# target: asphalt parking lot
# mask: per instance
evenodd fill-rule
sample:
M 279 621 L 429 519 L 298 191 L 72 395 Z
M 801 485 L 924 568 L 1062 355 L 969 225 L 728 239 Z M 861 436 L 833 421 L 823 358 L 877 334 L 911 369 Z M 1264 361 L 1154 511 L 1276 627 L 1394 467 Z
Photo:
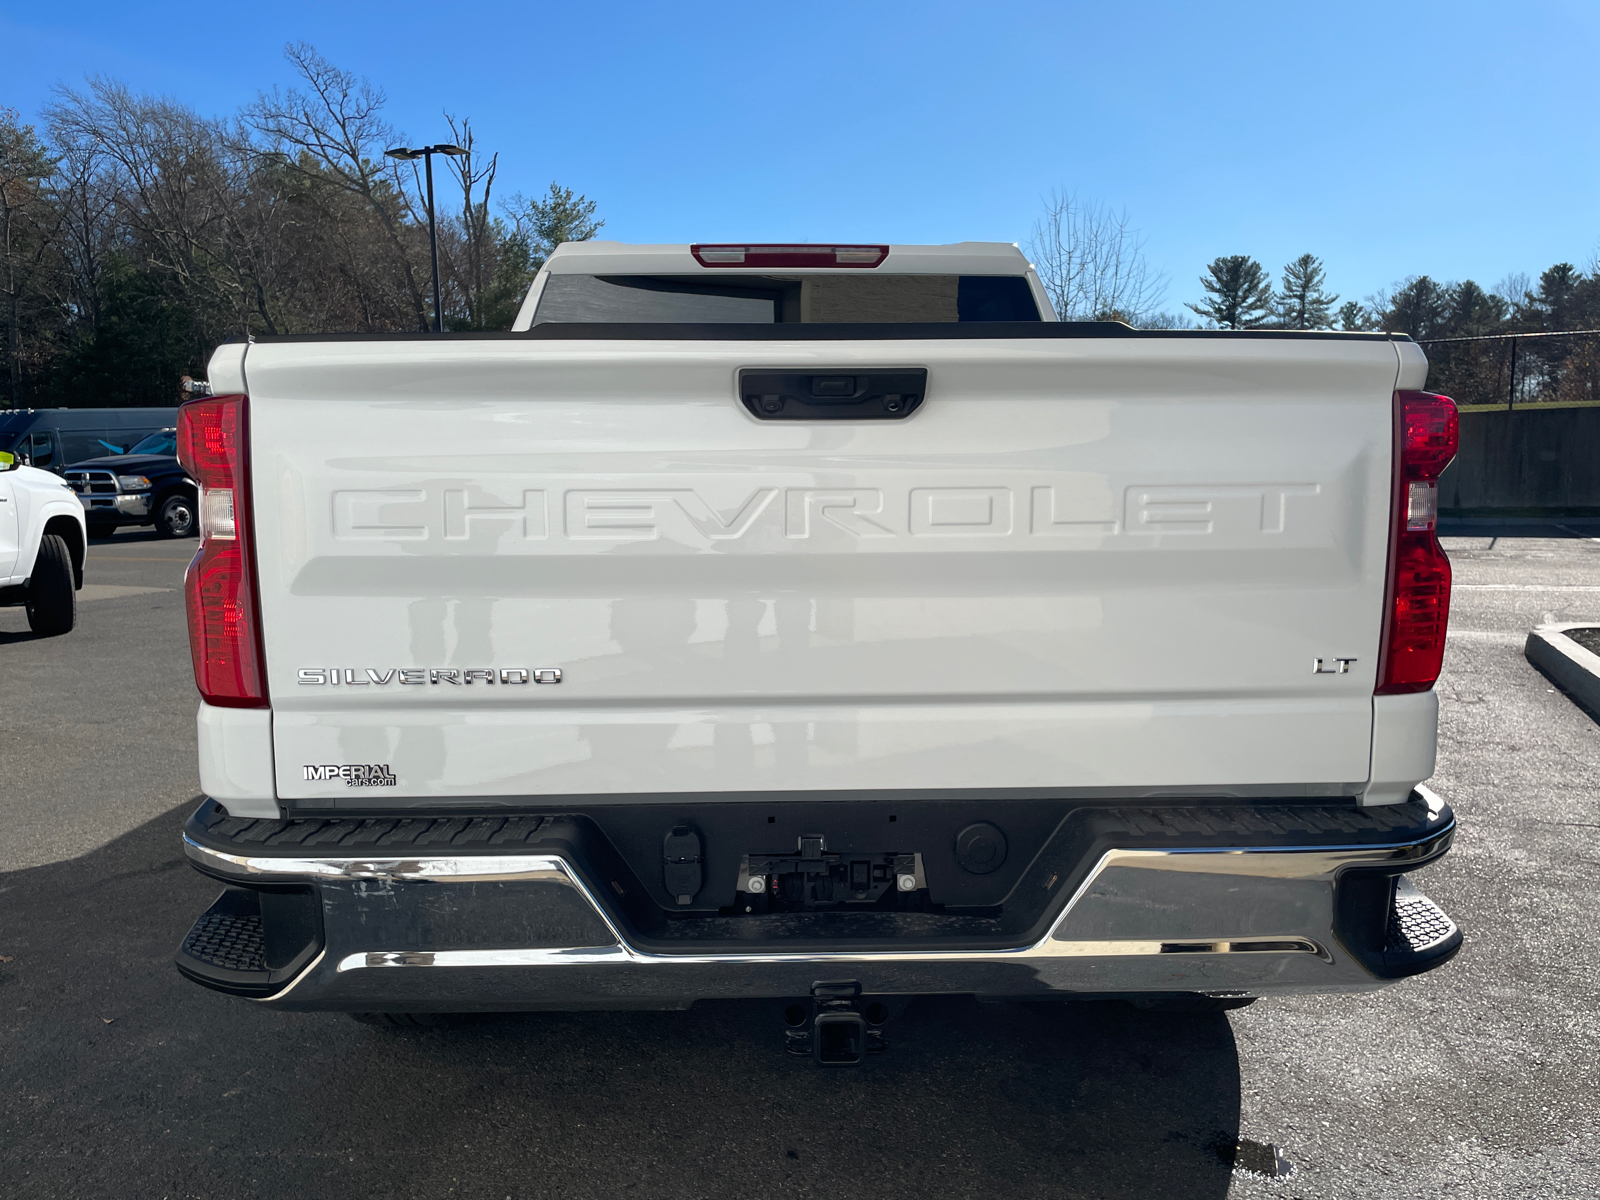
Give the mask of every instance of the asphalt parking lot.
M 33 639 L 20 609 L 0 609 L 0 1100 L 0 1196 L 770 1197 L 775 1196 L 1259 1197 L 1580 1197 L 1600 1194 L 1600 967 L 1594 937 L 1600 894 L 1600 729 L 1521 657 L 1526 630 L 1545 619 L 1600 619 L 1600 536 L 1589 530 L 1484 526 L 1447 540 L 1457 581 L 1435 787 L 1455 808 L 1461 828 L 1453 853 L 1415 878 L 1465 929 L 1465 950 L 1446 968 L 1374 995 L 1272 999 L 1227 1015 L 1159 1016 L 1103 1004 L 984 1007 L 958 998 L 921 1001 L 890 1027 L 894 1049 L 857 1072 L 823 1072 L 783 1055 L 777 1013 L 761 1005 L 702 1005 L 685 1014 L 519 1015 L 397 1035 L 337 1015 L 276 1013 L 188 985 L 170 966 L 170 953 L 216 889 L 183 863 L 177 828 L 199 793 L 180 576 L 193 545 L 126 533 L 91 548 L 79 628 L 63 639 Z M 1281 1147 L 1295 1171 L 1271 1180 L 1232 1171 L 1218 1149 L 1240 1137 Z

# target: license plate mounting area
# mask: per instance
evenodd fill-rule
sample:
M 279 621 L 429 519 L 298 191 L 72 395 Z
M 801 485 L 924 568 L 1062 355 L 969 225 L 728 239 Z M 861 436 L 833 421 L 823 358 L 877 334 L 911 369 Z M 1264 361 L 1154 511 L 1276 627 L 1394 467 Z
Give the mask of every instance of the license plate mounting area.
M 921 852 L 883 851 L 831 852 L 824 834 L 799 835 L 793 852 L 745 854 L 741 859 L 738 883 L 741 905 L 748 912 L 819 911 L 873 908 L 919 908 L 927 906 L 926 882 Z

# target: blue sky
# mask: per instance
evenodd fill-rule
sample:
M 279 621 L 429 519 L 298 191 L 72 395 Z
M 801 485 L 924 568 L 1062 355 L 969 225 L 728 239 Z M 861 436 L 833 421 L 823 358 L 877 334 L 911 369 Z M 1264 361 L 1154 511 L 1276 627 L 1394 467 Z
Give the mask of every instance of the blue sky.
M 1586 264 L 1600 246 L 1600 130 L 1593 84 L 1600 56 L 1600 6 L 1593 3 L 1242 4 L 660 3 L 374 4 L 37 3 L 0 0 L 0 101 L 34 117 L 56 86 L 99 72 L 218 115 L 291 78 L 281 47 L 299 39 L 386 89 L 391 118 L 415 140 L 443 138 L 442 110 L 472 117 L 485 145 L 502 151 L 502 188 L 535 192 L 555 178 L 598 200 L 608 236 L 628 241 L 772 239 L 943 242 L 968 238 L 1025 242 L 1043 195 L 1055 187 L 1126 209 L 1147 238 L 1150 263 L 1170 277 L 1168 308 L 1198 296 L 1197 274 L 1216 254 L 1251 253 L 1273 270 L 1305 250 L 1325 258 L 1333 289 L 1358 298 L 1413 272 L 1492 285 L 1510 271 L 1536 272 L 1560 259 Z

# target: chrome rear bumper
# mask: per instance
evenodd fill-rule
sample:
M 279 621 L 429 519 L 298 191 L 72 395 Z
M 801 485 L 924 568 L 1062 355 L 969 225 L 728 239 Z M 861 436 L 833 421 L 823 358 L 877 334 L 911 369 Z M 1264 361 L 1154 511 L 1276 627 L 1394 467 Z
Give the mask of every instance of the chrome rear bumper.
M 638 945 L 562 854 L 444 854 L 403 857 L 232 852 L 185 835 L 186 853 L 203 872 L 250 890 L 302 884 L 320 925 L 321 949 L 290 980 L 255 989 L 232 988 L 278 1008 L 388 1011 L 619 1008 L 681 1008 L 697 999 L 807 996 L 819 973 L 851 976 L 870 994 L 970 993 L 999 997 L 1190 992 L 1249 995 L 1370 990 L 1446 961 L 1460 944 L 1460 933 L 1439 913 L 1447 934 L 1394 951 L 1383 942 L 1395 919 L 1393 878 L 1435 860 L 1449 849 L 1455 820 L 1437 796 L 1421 788 L 1414 800 L 1427 806 L 1424 828 L 1401 841 L 1347 845 L 1114 848 L 1104 852 L 1064 902 L 1043 937 L 1004 949 L 823 949 L 740 951 L 735 941 L 681 953 Z M 200 982 L 218 985 L 180 954 L 180 967 Z

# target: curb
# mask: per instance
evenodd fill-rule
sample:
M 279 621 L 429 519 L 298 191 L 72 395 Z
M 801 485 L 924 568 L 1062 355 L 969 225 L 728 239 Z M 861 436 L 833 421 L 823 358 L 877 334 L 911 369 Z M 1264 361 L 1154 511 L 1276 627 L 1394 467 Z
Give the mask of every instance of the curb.
M 1600 627 L 1600 621 L 1556 623 L 1538 626 L 1529 633 L 1524 650 L 1527 660 L 1542 671 L 1565 692 L 1593 714 L 1600 714 L 1600 657 L 1589 651 L 1566 635 L 1569 629 Z

